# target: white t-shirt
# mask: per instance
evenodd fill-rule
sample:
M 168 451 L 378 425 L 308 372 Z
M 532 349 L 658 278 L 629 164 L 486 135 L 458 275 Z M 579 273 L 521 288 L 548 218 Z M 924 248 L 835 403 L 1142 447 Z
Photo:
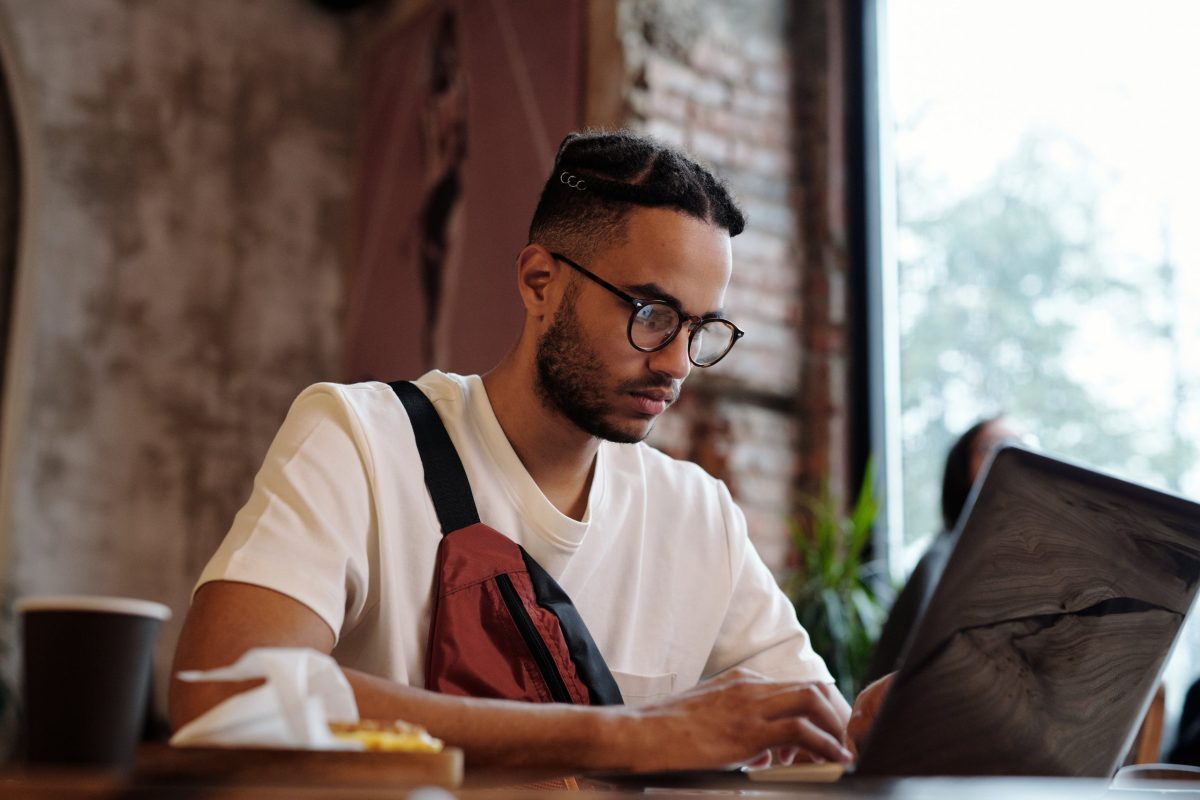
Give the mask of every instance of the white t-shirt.
M 649 446 L 603 442 L 599 447 L 586 514 L 581 522 L 563 515 L 547 500 L 521 463 L 496 419 L 481 378 L 434 372 L 416 382 L 436 407 L 465 466 L 482 521 L 521 544 L 568 593 L 588 627 L 629 704 L 683 690 L 725 669 L 742 665 L 778 679 L 833 681 L 822 660 L 814 653 L 790 605 L 748 539 L 744 517 L 723 485 L 694 464 L 674 460 Z M 414 686 L 423 686 L 423 664 L 439 526 L 427 489 L 409 417 L 388 385 L 373 382 L 350 385 L 323 383 L 308 388 L 296 399 L 256 478 L 252 494 L 196 586 L 215 580 L 241 581 L 273 589 L 306 604 L 326 622 L 338 638 L 333 655 L 343 665 Z

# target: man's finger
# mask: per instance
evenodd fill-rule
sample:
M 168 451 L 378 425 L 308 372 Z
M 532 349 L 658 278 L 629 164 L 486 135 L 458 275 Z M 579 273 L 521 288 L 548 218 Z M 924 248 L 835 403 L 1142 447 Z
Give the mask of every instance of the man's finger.
M 784 746 L 776 749 L 773 754 L 775 763 L 786 766 L 790 765 L 794 762 L 801 751 L 797 748 L 793 746 Z
M 768 697 L 763 704 L 763 716 L 768 719 L 803 716 L 811 720 L 813 724 L 840 740 L 845 732 L 844 723 L 828 698 L 816 685 L 793 685 L 779 690 Z
M 802 716 L 771 721 L 765 727 L 766 732 L 775 747 L 790 745 L 826 761 L 841 763 L 846 763 L 853 759 L 852 753 L 842 746 L 838 739 L 821 729 L 810 720 Z
M 769 751 L 765 751 L 743 763 L 742 766 L 751 769 L 762 769 L 772 765 L 772 753 Z

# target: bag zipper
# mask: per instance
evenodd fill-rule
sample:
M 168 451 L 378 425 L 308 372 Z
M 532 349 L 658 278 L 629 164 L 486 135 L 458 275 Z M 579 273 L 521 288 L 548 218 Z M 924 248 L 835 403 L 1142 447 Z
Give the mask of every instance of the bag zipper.
M 550 651 L 536 629 L 509 576 L 503 573 L 496 576 L 495 580 L 504 601 L 522 636 L 530 650 L 554 701 L 569 704 L 573 702 Z

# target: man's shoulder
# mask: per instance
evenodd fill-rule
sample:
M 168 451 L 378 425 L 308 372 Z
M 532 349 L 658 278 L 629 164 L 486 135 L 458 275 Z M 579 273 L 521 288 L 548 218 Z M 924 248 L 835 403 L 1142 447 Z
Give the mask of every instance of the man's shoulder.
M 351 412 L 356 416 L 369 420 L 381 413 L 394 417 L 398 401 L 394 391 L 387 381 L 368 380 L 355 383 L 342 383 L 329 381 L 314 383 L 301 391 L 292 406 L 323 406 L 331 410 L 338 409 Z M 462 376 L 433 370 L 412 381 L 431 401 L 440 406 L 445 404 L 456 405 L 464 402 L 471 390 L 472 380 L 478 380 L 477 376 Z
M 432 370 L 413 381 L 432 402 L 442 410 L 444 406 L 466 407 L 474 393 L 484 391 L 481 377 L 477 375 L 463 375 L 436 370 Z
M 297 395 L 296 402 L 312 400 L 318 402 L 331 402 L 340 404 L 369 402 L 377 399 L 385 394 L 391 394 L 392 390 L 386 384 L 376 381 L 365 381 L 357 383 L 343 383 L 331 381 L 321 381 L 307 386 Z
M 293 402 L 277 438 L 298 447 L 319 431 L 337 431 L 343 440 L 352 443 L 373 474 L 379 470 L 404 472 L 418 454 L 411 420 L 389 383 L 371 380 L 348 384 L 329 381 L 315 383 L 302 390 Z M 448 430 L 457 430 L 469 404 L 470 378 L 434 371 L 412 381 L 434 404 Z
M 383 383 L 372 381 L 349 384 L 326 381 L 312 384 L 303 389 L 292 402 L 288 415 L 288 423 L 305 422 L 312 423 L 331 419 L 354 428 L 360 427 L 364 422 L 374 419 L 396 402 L 394 394 L 389 386 Z

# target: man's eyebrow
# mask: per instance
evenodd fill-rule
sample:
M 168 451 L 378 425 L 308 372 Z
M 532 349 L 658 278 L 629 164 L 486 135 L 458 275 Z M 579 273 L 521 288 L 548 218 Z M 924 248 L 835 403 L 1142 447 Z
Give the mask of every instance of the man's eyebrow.
M 640 299 L 649 300 L 661 300 L 673 306 L 679 311 L 684 312 L 682 303 L 677 298 L 655 283 L 644 283 L 626 287 L 629 293 Z M 703 319 L 716 318 L 724 318 L 724 308 L 704 312 L 696 316 Z

